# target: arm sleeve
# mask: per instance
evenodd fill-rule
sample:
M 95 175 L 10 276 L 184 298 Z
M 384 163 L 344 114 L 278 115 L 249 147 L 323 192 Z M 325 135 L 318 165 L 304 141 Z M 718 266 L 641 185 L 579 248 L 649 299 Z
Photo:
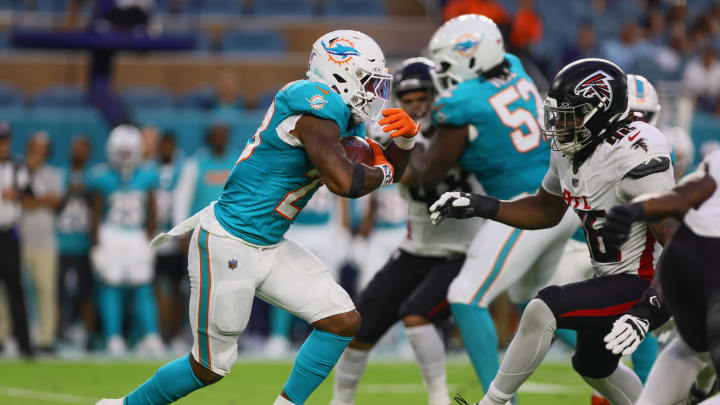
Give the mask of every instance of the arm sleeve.
M 176 186 L 173 192 L 173 209 L 172 216 L 173 224 L 177 225 L 188 217 L 195 192 L 197 182 L 198 170 L 198 162 L 194 159 L 188 159 L 183 166 Z

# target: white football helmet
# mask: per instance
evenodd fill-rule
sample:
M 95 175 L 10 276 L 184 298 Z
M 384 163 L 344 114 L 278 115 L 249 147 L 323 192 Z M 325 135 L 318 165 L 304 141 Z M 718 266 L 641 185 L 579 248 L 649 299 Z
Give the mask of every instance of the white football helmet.
M 661 107 L 656 90 L 652 84 L 644 77 L 640 75 L 627 74 L 628 96 L 628 104 L 629 112 L 637 118 L 650 124 L 656 127 L 658 118 Z
M 321 36 L 313 45 L 309 61 L 307 76 L 309 80 L 324 83 L 340 95 L 344 102 L 351 108 L 352 116 L 357 123 L 366 120 L 377 121 L 383 110 L 389 107 L 392 78 L 386 66 L 384 54 L 379 46 L 372 38 L 360 32 L 351 30 L 337 30 Z
M 138 128 L 130 125 L 120 125 L 111 131 L 106 144 L 106 152 L 108 160 L 112 166 L 124 172 L 132 171 L 140 162 L 142 157 L 142 135 Z
M 444 23 L 435 33 L 429 42 L 429 55 L 435 64 L 435 69 L 433 73 L 433 80 L 438 91 L 443 91 L 453 87 L 459 83 L 475 78 L 502 63 L 505 57 L 505 51 L 503 38 L 496 24 L 489 18 L 482 15 L 468 14 L 453 18 Z

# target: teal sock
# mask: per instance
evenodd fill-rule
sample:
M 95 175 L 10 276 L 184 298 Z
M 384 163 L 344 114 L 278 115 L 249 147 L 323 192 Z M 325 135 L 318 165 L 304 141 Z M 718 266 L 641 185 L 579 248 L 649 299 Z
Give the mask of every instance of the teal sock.
M 298 353 L 292 370 L 283 390 L 294 404 L 303 405 L 312 392 L 323 382 L 337 362 L 346 347 L 353 338 L 336 335 L 315 329 L 306 340 Z
M 145 336 L 152 333 L 157 333 L 158 329 L 158 313 L 156 300 L 154 292 L 150 284 L 145 284 L 134 287 L 134 304 L 135 316 L 139 323 L 140 328 L 140 336 Z
M 160 405 L 169 404 L 176 401 L 194 391 L 204 386 L 197 378 L 192 370 L 189 358 L 189 354 L 166 364 L 156 371 L 152 377 L 126 396 L 124 403 L 126 405 Z
M 109 285 L 102 283 L 98 293 L 98 305 L 99 313 L 105 338 L 122 335 L 123 300 L 122 302 L 123 291 L 122 288 Z
M 556 337 L 573 349 L 576 349 L 577 345 L 577 332 L 573 330 L 567 329 L 557 329 L 555 333 Z
M 271 336 L 280 336 L 289 339 L 290 333 L 290 328 L 292 320 L 292 314 L 285 310 L 274 306 L 272 306 L 270 310 L 270 332 Z
M 465 346 L 477 375 L 485 391 L 487 394 L 490 384 L 499 370 L 498 340 L 494 324 L 487 308 L 479 307 L 475 305 L 459 304 L 451 304 L 451 310 L 460 330 Z
M 634 370 L 644 385 L 658 354 L 658 341 L 656 337 L 649 335 L 645 339 L 631 356 Z

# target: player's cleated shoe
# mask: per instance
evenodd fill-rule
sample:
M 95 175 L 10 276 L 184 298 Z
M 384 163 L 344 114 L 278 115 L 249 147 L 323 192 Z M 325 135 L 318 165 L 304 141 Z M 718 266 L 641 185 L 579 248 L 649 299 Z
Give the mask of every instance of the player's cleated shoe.
M 166 348 L 159 335 L 154 333 L 146 336 L 138 343 L 137 348 L 137 354 L 142 357 L 160 357 L 164 356 L 166 352 Z
M 702 402 L 706 399 L 718 393 L 719 387 L 717 378 L 709 392 L 704 392 L 694 384 L 691 388 L 689 393 L 687 399 L 678 404 L 680 405 L 696 405 Z
M 95 404 L 96 405 L 123 405 L 124 403 L 123 397 L 119 399 L 102 399 Z
M 611 403 L 604 398 L 598 394 L 593 393 L 591 401 L 591 405 L 611 405 Z
M 290 343 L 288 339 L 284 337 L 280 336 L 271 336 L 268 340 L 263 349 L 263 353 L 265 357 L 272 359 L 279 359 L 287 356 L 290 351 Z
M 110 356 L 118 357 L 122 356 L 126 354 L 127 350 L 125 342 L 123 338 L 119 336 L 112 336 L 108 341 L 107 346 L 107 350 Z

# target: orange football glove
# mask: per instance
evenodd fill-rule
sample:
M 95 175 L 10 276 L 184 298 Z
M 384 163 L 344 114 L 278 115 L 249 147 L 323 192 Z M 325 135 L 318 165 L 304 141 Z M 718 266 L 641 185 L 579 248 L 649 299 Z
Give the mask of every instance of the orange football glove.
M 379 125 L 384 126 L 382 131 L 387 132 L 395 131 L 389 135 L 393 138 L 401 136 L 408 138 L 412 138 L 420 131 L 421 125 L 414 122 L 412 118 L 410 118 L 404 110 L 400 108 L 389 108 L 382 111 L 384 118 L 378 122 Z
M 392 184 L 394 176 L 394 168 L 384 155 L 383 149 L 380 144 L 376 142 L 369 138 L 366 138 L 366 140 L 370 146 L 373 153 L 373 167 L 379 167 L 383 172 L 383 182 L 381 186 Z

